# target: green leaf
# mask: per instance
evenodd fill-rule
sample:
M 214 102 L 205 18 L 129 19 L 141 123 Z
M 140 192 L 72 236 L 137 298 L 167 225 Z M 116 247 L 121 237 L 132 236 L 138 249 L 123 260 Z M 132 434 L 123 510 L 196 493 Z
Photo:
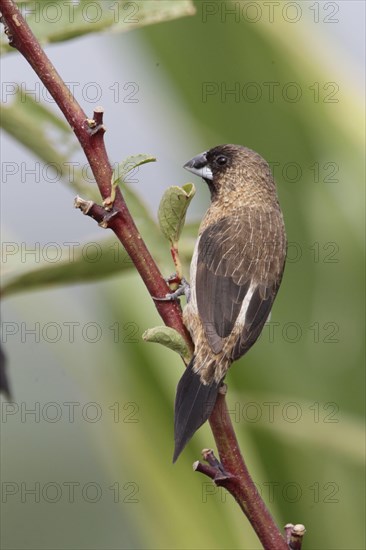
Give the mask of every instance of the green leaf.
M 139 154 L 137 155 L 133 155 L 128 157 L 120 163 L 118 165 L 114 170 L 112 176 L 111 182 L 113 187 L 117 187 L 118 185 L 126 180 L 126 176 L 132 171 L 136 169 L 137 167 L 150 162 L 155 162 L 156 158 L 150 155 L 146 154 Z
M 185 220 L 187 209 L 195 193 L 195 186 L 191 183 L 187 183 L 181 187 L 175 186 L 169 187 L 164 193 L 159 206 L 158 215 L 160 228 L 164 236 L 174 245 L 178 242 Z
M 1 125 L 8 133 L 40 159 L 48 166 L 53 166 L 59 176 L 60 183 L 65 183 L 68 187 L 85 198 L 100 202 L 100 197 L 97 186 L 85 179 L 84 164 L 71 161 L 70 154 L 77 144 L 69 126 L 48 108 L 36 102 L 30 97 L 18 92 L 15 96 L 15 101 L 2 109 Z M 114 237 L 94 244 L 101 250 L 100 259 L 95 262 L 88 261 L 84 256 L 76 254 L 72 261 L 29 267 L 24 272 L 24 263 L 19 268 L 19 272 L 9 272 L 1 290 L 2 296 L 33 290 L 52 285 L 74 284 L 102 279 L 134 267 L 124 250 Z M 121 184 L 124 196 L 133 217 L 149 247 L 158 261 L 169 265 L 169 253 L 161 245 L 162 239 L 158 226 L 141 200 L 126 184 Z M 139 165 L 156 160 L 148 155 L 137 155 L 128 158 L 115 169 L 115 178 L 124 177 Z M 67 250 L 65 250 L 61 257 L 67 257 Z M 73 203 L 70 198 L 70 210 Z M 34 136 L 37 131 L 37 140 Z
M 9 106 L 5 105 L 2 106 L 2 115 L 0 119 L 1 127 L 16 140 L 22 144 L 44 161 L 55 166 L 58 170 L 62 171 L 70 155 L 76 148 L 77 144 L 69 126 L 63 120 L 42 104 L 37 102 L 19 89 L 14 95 L 14 99 Z M 52 132 L 52 137 L 50 137 L 50 129 Z M 59 153 L 60 150 L 66 153 Z
M 134 269 L 134 265 L 123 247 L 114 235 L 106 239 L 91 243 L 86 243 L 80 247 L 73 253 L 68 249 L 63 249 L 60 255 L 61 258 L 70 258 L 69 261 L 62 261 L 30 268 L 24 273 L 24 264 L 20 264 L 19 269 L 20 273 L 11 270 L 6 276 L 6 280 L 1 287 L 0 294 L 2 298 L 22 292 L 38 290 L 48 286 L 56 286 L 92 282 Z M 168 270 L 170 263 L 170 257 L 167 249 L 162 246 L 161 234 L 157 225 L 144 205 L 136 194 L 124 184 L 123 193 L 135 221 L 148 247 L 151 251 L 156 261 Z M 91 250 L 91 258 L 87 251 Z
M 156 158 L 146 154 L 139 154 L 137 155 L 129 156 L 123 161 L 117 165 L 113 172 L 111 179 L 111 192 L 110 196 L 106 198 L 103 202 L 104 207 L 108 210 L 112 208 L 115 198 L 116 187 L 124 183 L 125 183 L 126 177 L 131 171 L 135 170 L 139 166 L 151 162 L 155 162 Z
M 27 272 L 14 276 L 1 288 L 1 298 L 21 292 L 36 290 L 50 286 L 91 282 L 102 279 L 115 274 L 131 270 L 134 266 L 126 251 L 114 236 L 99 242 L 87 243 L 75 250 L 71 249 L 63 249 L 59 257 L 68 259 L 55 263 L 43 264 L 40 268 L 31 269 Z
M 45 167 L 55 173 L 55 177 L 79 194 L 95 201 L 101 200 L 97 187 L 90 185 L 90 181 L 85 179 L 85 170 L 86 163 L 71 162 L 72 153 L 78 149 L 78 145 L 69 126 L 64 120 L 43 104 L 36 101 L 29 95 L 19 89 L 14 95 L 13 101 L 8 105 L 3 105 L 0 120 L 0 126 L 10 135 L 45 163 Z M 6 177 L 11 177 L 16 174 L 6 173 Z
M 178 353 L 184 360 L 187 365 L 191 357 L 191 353 L 183 337 L 174 329 L 170 327 L 164 326 L 156 326 L 158 327 L 151 328 L 145 331 L 142 336 L 142 340 L 149 342 L 159 343 L 168 348 Z
M 196 10 L 191 0 L 136 0 L 132 2 L 128 0 L 96 0 L 92 2 L 88 0 L 79 0 L 79 2 L 66 2 L 62 0 L 55 0 L 46 7 L 43 2 L 32 2 L 27 13 L 27 2 L 21 2 L 22 13 L 26 15 L 26 19 L 41 44 L 64 41 L 79 37 L 87 34 L 99 32 L 125 32 L 133 29 L 182 17 L 195 14 Z M 2 35 L 0 43 L 0 53 L 2 54 L 14 51 L 9 45 L 6 37 Z

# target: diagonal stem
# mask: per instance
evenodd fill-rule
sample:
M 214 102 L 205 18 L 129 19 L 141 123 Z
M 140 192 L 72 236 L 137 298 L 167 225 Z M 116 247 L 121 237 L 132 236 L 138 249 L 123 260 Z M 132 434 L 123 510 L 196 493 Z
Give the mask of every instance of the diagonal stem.
M 73 96 L 40 45 L 38 41 L 13 0 L 1 0 L 0 4 L 1 20 L 5 26 L 5 31 L 9 38 L 9 43 L 20 52 L 32 67 L 54 99 L 61 110 L 78 140 L 88 160 L 103 200 L 110 195 L 112 170 L 105 147 L 103 136 L 105 131 L 93 132 L 89 126 L 86 115 L 79 104 Z M 140 235 L 119 189 L 117 189 L 115 206 L 121 214 L 109 226 L 115 233 L 129 254 L 135 266 L 143 280 L 150 294 L 154 296 L 164 296 L 170 290 Z M 155 302 L 156 307 L 164 322 L 183 334 L 192 350 L 192 343 L 189 335 L 183 323 L 180 309 L 177 303 L 169 303 Z M 98 124 L 101 124 L 101 114 L 97 112 Z
M 5 24 L 5 31 L 9 38 L 9 43 L 19 51 L 32 67 L 54 99 L 61 110 L 80 143 L 88 160 L 103 199 L 110 195 L 112 171 L 103 140 L 102 112 L 99 108 L 93 115 L 99 129 L 93 131 L 81 107 L 72 95 L 35 37 L 13 0 L 0 0 L 1 21 Z M 266 550 L 288 550 L 288 545 L 278 529 L 260 497 L 246 467 L 240 451 L 227 408 L 224 394 L 219 396 L 210 419 L 210 423 L 224 469 L 228 473 L 228 477 L 220 482 L 235 498 L 252 525 Z M 117 189 L 114 207 L 119 214 L 110 218 L 108 225 L 114 232 L 129 254 L 136 268 L 143 280 L 151 296 L 165 296 L 169 289 L 138 231 L 119 188 Z M 165 323 L 182 334 L 192 350 L 193 346 L 189 333 L 183 323 L 180 307 L 176 302 L 155 301 L 155 305 Z
M 223 469 L 233 476 L 216 483 L 225 487 L 234 497 L 252 525 L 265 550 L 288 550 L 288 545 L 280 532 L 259 493 L 252 479 L 242 456 L 226 404 L 224 395 L 219 393 L 214 410 L 209 420 L 215 440 Z

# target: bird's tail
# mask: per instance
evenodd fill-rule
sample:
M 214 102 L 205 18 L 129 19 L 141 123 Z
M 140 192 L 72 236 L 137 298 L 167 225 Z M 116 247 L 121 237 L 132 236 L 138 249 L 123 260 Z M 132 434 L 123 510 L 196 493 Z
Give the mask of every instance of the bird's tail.
M 175 448 L 173 458 L 173 462 L 175 462 L 189 440 L 198 429 L 209 417 L 214 407 L 221 382 L 217 382 L 213 381 L 206 385 L 201 382 L 200 375 L 193 370 L 194 358 L 193 357 L 178 384 L 175 403 Z

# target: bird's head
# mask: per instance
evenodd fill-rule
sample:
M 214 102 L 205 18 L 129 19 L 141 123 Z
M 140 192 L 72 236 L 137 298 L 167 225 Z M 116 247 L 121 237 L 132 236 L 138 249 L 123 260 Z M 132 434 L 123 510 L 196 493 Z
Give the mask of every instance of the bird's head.
M 236 194 L 242 190 L 244 194 L 265 195 L 275 193 L 275 185 L 269 165 L 259 154 L 252 150 L 240 145 L 227 144 L 217 146 L 194 157 L 184 165 L 187 170 L 203 178 L 207 183 L 211 193 L 212 200 L 214 200 L 223 193 L 228 194 L 231 190 Z

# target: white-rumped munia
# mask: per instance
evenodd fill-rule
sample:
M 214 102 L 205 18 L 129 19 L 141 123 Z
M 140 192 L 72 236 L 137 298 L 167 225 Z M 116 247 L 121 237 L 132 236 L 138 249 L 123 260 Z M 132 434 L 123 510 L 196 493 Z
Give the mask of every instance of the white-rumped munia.
M 183 167 L 204 179 L 211 193 L 211 204 L 202 221 L 191 264 L 190 279 L 190 298 L 183 312 L 184 321 L 190 332 L 195 346 L 194 356 L 178 384 L 175 407 L 175 448 L 173 460 L 177 459 L 186 444 L 195 432 L 209 417 L 214 406 L 219 388 L 232 362 L 244 355 L 257 340 L 268 317 L 281 282 L 286 256 L 286 237 L 283 219 L 277 196 L 275 184 L 269 165 L 259 154 L 243 146 L 227 144 L 218 146 L 195 157 Z

